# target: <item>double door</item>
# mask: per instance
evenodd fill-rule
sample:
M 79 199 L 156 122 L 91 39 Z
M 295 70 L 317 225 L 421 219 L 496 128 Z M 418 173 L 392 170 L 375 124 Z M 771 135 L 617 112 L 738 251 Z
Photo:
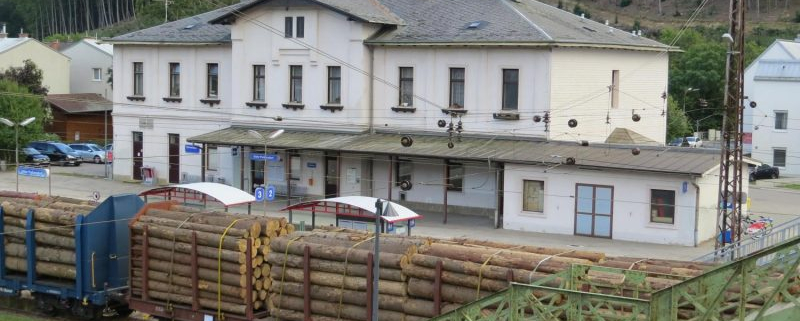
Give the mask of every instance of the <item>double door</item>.
M 584 184 L 576 184 L 576 191 L 575 222 L 575 227 L 574 231 L 575 235 L 580 235 L 607 238 L 612 238 L 613 208 L 613 197 L 614 191 L 613 186 L 592 185 Z

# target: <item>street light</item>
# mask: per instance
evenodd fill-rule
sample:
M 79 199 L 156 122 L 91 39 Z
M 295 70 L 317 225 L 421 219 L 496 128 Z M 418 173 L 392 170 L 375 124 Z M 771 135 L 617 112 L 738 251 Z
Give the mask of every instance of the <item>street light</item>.
M 264 141 L 264 151 L 265 159 L 264 157 L 263 178 L 263 183 L 266 193 L 267 183 L 267 161 L 266 157 L 267 153 L 267 144 L 269 140 L 276 138 L 284 133 L 284 129 L 278 129 L 269 134 L 266 138 L 260 132 L 253 130 L 248 130 L 248 134 L 253 137 Z M 268 201 L 264 200 L 264 210 L 265 216 L 267 213 L 267 202 Z M 289 183 L 287 181 L 287 189 Z
M 689 87 L 685 89 L 683 97 L 683 104 L 682 102 L 683 107 L 682 108 L 684 113 L 686 112 L 685 107 L 686 99 L 686 95 L 690 92 L 695 92 L 700 90 L 697 88 L 696 88 Z
M 19 172 L 18 168 L 20 163 L 18 158 L 19 154 L 19 146 L 18 142 L 19 132 L 19 128 L 26 126 L 35 121 L 36 117 L 30 117 L 18 123 L 15 123 L 5 118 L 0 118 L 0 122 L 10 127 L 15 127 L 15 161 L 16 183 L 16 191 L 19 192 Z
M 711 115 L 709 115 L 698 120 L 696 120 L 696 133 L 699 132 L 699 127 L 700 121 L 714 116 L 718 116 L 714 114 Z

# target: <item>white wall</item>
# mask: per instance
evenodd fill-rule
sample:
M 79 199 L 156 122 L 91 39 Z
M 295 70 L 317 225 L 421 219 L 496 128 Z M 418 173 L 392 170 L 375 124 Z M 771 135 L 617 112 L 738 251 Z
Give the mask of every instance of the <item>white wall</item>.
M 108 77 L 107 70 L 112 67 L 113 61 L 112 56 L 83 41 L 81 41 L 61 52 L 71 58 L 70 75 L 70 93 L 95 93 L 100 95 L 107 99 L 112 99 L 113 95 L 113 91 L 111 87 L 107 82 Z M 98 81 L 94 79 L 93 67 L 101 69 L 101 79 Z
M 610 185 L 614 187 L 612 230 L 612 238 L 618 240 L 694 246 L 695 207 L 696 189 L 692 184 L 693 179 L 688 176 L 647 174 L 631 172 L 574 170 L 554 168 L 544 172 L 544 167 L 506 164 L 504 175 L 504 206 L 503 227 L 507 229 L 545 233 L 566 234 L 574 234 L 576 184 Z M 675 224 L 656 223 L 650 222 L 650 189 L 672 190 L 676 192 Z M 523 180 L 544 180 L 545 188 L 544 213 L 526 212 L 522 210 L 522 200 Z M 701 238 L 714 234 L 714 225 L 701 225 Z M 687 182 L 687 192 L 683 192 L 683 182 Z M 701 191 L 706 184 L 713 184 L 709 181 L 702 182 Z
M 63 55 L 34 39 L 30 39 L 0 54 L 0 71 L 4 70 L 10 67 L 22 67 L 25 60 L 31 59 L 41 71 L 42 69 L 42 85 L 49 89 L 48 94 L 68 94 L 70 87 L 70 80 L 69 76 L 70 64 L 70 57 Z

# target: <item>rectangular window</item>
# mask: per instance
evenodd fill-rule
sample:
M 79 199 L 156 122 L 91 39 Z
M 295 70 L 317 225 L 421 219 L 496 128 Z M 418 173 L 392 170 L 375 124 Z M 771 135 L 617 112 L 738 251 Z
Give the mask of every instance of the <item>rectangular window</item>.
M 219 160 L 218 149 L 216 145 L 207 145 L 206 150 L 206 166 L 208 170 L 217 170 L 219 167 Z
M 465 68 L 450 68 L 450 97 L 449 108 L 464 108 L 464 102 Z
M 457 163 L 453 163 L 447 162 L 447 176 L 446 182 L 447 186 L 447 190 L 452 191 L 463 191 L 463 182 L 465 173 L 465 169 L 463 164 Z
M 502 110 L 518 110 L 518 85 L 519 69 L 503 69 L 503 81 L 502 104 Z
M 304 17 L 297 17 L 296 20 L 296 38 L 304 38 Z
M 293 35 L 293 29 L 292 31 L 293 25 L 293 17 L 285 17 L 285 38 L 291 38 Z
M 774 149 L 773 150 L 773 166 L 778 167 L 786 167 L 786 149 L 784 148 L 776 148 Z
M 544 181 L 532 180 L 523 180 L 523 211 L 544 213 Z
M 253 65 L 253 75 L 254 79 L 253 84 L 253 101 L 258 101 L 262 102 L 265 101 L 265 65 Z
M 669 190 L 665 190 L 651 189 L 651 222 L 674 224 L 675 208 L 675 191 Z
M 788 115 L 788 111 L 775 111 L 775 122 L 774 129 L 779 130 L 786 130 L 787 128 Z
M 610 89 L 611 95 L 611 108 L 619 108 L 619 97 L 620 83 L 619 70 L 612 70 L 612 77 Z
M 403 159 L 398 159 L 395 163 L 395 185 L 399 186 L 401 182 L 406 180 L 411 181 L 413 168 L 411 160 Z
M 399 100 L 399 105 L 403 107 L 413 106 L 413 67 L 399 67 L 399 79 L 399 91 L 400 95 Z
M 212 98 L 218 98 L 218 64 L 214 63 L 208 63 L 207 66 L 207 97 Z
M 292 65 L 294 66 L 290 66 L 290 102 L 295 103 L 302 103 L 302 66 Z
M 133 84 L 134 84 L 133 93 L 134 96 L 143 96 L 143 62 L 133 62 L 134 75 Z
M 290 171 L 290 179 L 295 180 L 300 180 L 301 176 L 302 168 L 302 160 L 300 155 L 292 155 L 290 159 L 291 164 Z
M 102 79 L 102 69 L 100 68 L 92 68 L 93 76 L 93 80 L 96 81 L 101 81 Z
M 328 66 L 328 104 L 341 104 L 341 67 L 337 66 Z
M 170 97 L 180 97 L 180 63 L 170 63 L 169 66 L 170 71 L 169 94 Z

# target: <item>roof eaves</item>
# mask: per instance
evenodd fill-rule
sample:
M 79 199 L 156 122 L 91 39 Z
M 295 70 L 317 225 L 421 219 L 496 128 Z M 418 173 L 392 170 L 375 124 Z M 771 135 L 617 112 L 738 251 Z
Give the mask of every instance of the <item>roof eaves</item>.
M 398 17 L 398 21 L 393 22 L 371 19 L 366 19 L 360 16 L 348 12 L 330 5 L 314 0 L 308 0 L 325 8 L 346 16 L 356 21 L 371 23 L 393 25 L 402 25 L 405 23 Z M 233 21 L 229 18 L 235 18 L 244 14 L 244 12 L 251 9 L 257 5 L 269 0 L 258 0 L 250 3 L 239 8 L 231 10 L 230 12 L 209 21 L 210 24 L 229 24 Z
M 571 43 L 569 42 L 547 41 L 540 42 L 520 41 L 489 41 L 471 42 L 461 41 L 455 42 L 433 41 L 428 42 L 424 41 L 395 41 L 371 40 L 367 39 L 364 44 L 376 46 L 450 46 L 472 47 L 470 46 L 481 47 L 493 46 L 500 47 L 578 47 L 608 49 L 620 49 L 629 50 L 652 51 L 683 52 L 679 47 L 668 46 L 625 45 L 621 44 L 588 43 L 578 42 Z
M 231 44 L 231 40 L 227 40 L 214 42 L 178 42 L 156 41 L 129 40 L 107 40 L 106 43 L 117 45 L 138 45 L 161 46 L 211 46 Z

